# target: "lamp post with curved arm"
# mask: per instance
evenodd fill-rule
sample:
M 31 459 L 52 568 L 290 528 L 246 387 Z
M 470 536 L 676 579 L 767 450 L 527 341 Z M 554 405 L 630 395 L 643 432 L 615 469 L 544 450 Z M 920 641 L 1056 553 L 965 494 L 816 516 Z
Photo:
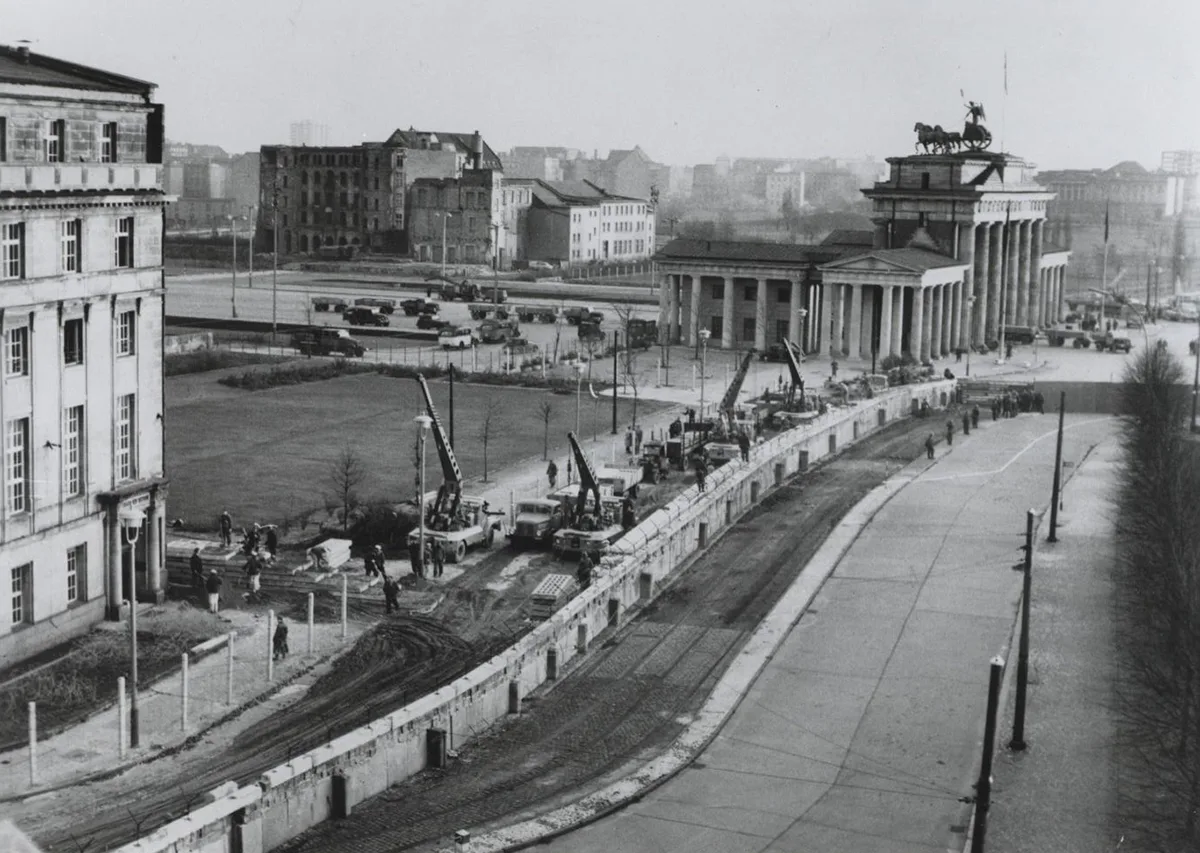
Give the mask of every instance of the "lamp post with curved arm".
M 118 519 L 124 538 L 130 549 L 130 558 L 128 578 L 129 588 L 129 601 L 130 651 L 131 699 L 129 723 L 130 727 L 130 746 L 135 749 L 139 744 L 138 660 L 137 629 L 136 556 L 133 550 L 146 517 L 140 509 L 124 508 L 118 514 Z M 117 558 L 123 560 L 124 548 L 122 552 Z

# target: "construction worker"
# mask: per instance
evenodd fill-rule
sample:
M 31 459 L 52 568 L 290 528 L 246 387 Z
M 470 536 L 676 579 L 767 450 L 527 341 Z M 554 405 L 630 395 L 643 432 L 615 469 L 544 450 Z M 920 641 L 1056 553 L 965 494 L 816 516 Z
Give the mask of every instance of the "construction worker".
M 954 424 L 952 420 L 948 420 L 946 423 L 946 437 L 947 445 L 950 446 L 953 444 L 954 428 Z
M 546 471 L 549 483 L 549 487 L 553 490 L 556 486 L 556 482 L 558 474 L 558 469 L 556 464 L 552 458 L 548 464 Z
M 931 431 L 927 436 L 925 443 L 925 446 L 927 454 L 927 459 L 932 460 L 934 459 L 934 437 Z
M 445 544 L 439 539 L 432 540 L 431 552 L 434 571 L 433 572 L 433 577 L 438 578 L 442 577 L 444 570 L 444 550 Z
M 400 586 L 397 580 L 385 574 L 384 576 L 383 591 L 385 598 L 386 615 L 399 610 L 398 597 L 400 590 Z
M 580 559 L 577 570 L 577 581 L 581 590 L 586 590 L 590 585 L 592 578 L 593 564 L 590 558 L 586 552 L 581 552 Z

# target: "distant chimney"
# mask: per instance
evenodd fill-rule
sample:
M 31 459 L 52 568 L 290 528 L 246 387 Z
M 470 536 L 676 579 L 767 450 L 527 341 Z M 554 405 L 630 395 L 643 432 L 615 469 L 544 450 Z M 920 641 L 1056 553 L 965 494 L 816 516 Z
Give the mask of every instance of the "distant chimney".
M 471 156 L 472 168 L 478 170 L 482 168 L 483 150 L 483 141 L 478 129 L 473 134 L 471 142 L 472 150 Z

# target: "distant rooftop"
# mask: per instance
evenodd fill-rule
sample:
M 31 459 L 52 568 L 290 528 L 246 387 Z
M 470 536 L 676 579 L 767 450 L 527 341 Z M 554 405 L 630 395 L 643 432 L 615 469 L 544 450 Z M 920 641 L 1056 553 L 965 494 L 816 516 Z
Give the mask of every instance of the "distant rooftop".
M 69 62 L 29 51 L 25 48 L 0 45 L 0 82 L 21 85 L 76 88 L 88 90 L 140 94 L 150 98 L 156 84 Z

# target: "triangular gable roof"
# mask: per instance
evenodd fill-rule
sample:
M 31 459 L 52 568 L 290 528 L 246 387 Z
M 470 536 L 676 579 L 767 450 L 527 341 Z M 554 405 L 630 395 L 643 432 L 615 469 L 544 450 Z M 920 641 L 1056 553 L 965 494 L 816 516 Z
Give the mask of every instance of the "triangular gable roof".
M 932 269 L 960 266 L 967 266 L 966 262 L 923 249 L 915 248 L 903 248 L 901 249 L 883 249 L 844 257 L 825 264 L 821 269 L 836 270 L 858 270 L 893 271 L 920 274 Z
M 59 87 L 150 95 L 156 84 L 31 52 L 26 53 L 10 46 L 0 45 L 0 82 L 28 85 Z

